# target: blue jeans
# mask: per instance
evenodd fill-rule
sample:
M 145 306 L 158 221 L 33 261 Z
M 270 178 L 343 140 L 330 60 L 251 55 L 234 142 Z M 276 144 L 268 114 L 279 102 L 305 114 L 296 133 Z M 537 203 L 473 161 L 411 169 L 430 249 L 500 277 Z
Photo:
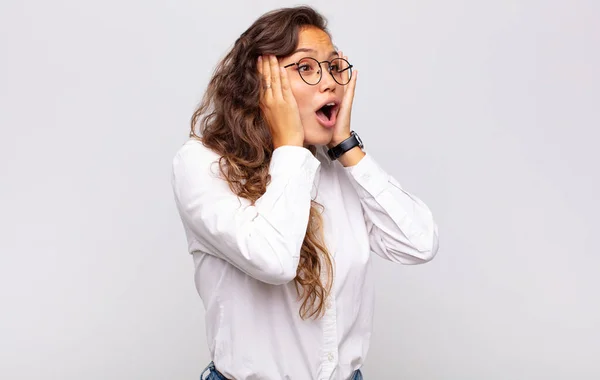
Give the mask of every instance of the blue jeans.
M 218 371 L 217 371 L 215 367 L 213 362 L 211 362 L 205 369 L 202 373 L 200 380 L 228 380 Z M 360 370 L 357 370 L 354 375 L 353 380 L 363 380 L 363 378 L 362 374 Z

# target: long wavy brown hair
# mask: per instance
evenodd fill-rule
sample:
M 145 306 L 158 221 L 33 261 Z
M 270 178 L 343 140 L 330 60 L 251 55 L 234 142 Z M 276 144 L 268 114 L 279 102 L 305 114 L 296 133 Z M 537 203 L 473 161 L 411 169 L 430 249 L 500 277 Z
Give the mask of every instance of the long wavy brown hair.
M 329 34 L 326 19 L 312 8 L 302 6 L 291 8 L 281 8 L 265 14 L 255 21 L 236 41 L 233 47 L 217 66 L 202 100 L 192 117 L 190 136 L 199 139 L 206 146 L 221 156 L 219 162 L 220 172 L 236 195 L 250 200 L 253 204 L 265 193 L 270 177 L 268 169 L 274 148 L 270 132 L 259 105 L 261 77 L 257 69 L 257 57 L 270 54 L 282 57 L 290 55 L 297 48 L 299 32 L 305 27 L 316 27 Z M 299 263 L 294 281 L 301 303 L 299 314 L 303 319 L 323 316 L 325 308 L 324 304 L 333 284 L 333 264 L 323 240 L 322 215 L 322 206 L 313 200 L 311 206 L 308 226 L 301 250 Z M 195 134 L 196 127 L 200 130 L 200 135 Z M 315 154 L 315 148 L 310 146 L 311 151 Z

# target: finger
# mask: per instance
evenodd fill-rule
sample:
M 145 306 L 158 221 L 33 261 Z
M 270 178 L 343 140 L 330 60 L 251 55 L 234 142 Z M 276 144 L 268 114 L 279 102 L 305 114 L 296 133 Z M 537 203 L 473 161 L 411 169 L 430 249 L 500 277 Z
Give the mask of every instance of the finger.
M 268 58 L 264 57 L 261 58 L 262 62 L 262 70 L 264 83 L 263 83 L 265 90 L 265 94 L 271 94 L 271 75 L 270 66 Z
M 345 70 L 343 73 L 343 77 L 344 81 L 347 81 L 350 74 L 350 70 Z M 348 57 L 344 55 L 342 51 L 340 51 L 340 57 L 348 61 Z
M 262 59 L 262 55 L 257 57 L 257 68 L 262 77 L 263 74 Z
M 342 103 L 342 107 L 350 109 L 351 107 L 353 102 L 355 91 L 358 71 L 355 70 L 350 81 L 346 87 L 346 91 L 345 91 Z
M 290 99 L 290 97 L 293 97 L 291 90 L 289 79 L 287 74 L 287 70 L 283 67 L 280 67 L 280 73 L 281 89 L 282 95 L 284 99 Z
M 263 67 L 262 56 L 258 56 L 257 61 L 257 69 L 259 73 L 259 91 L 261 95 L 263 94 L 265 89 L 264 82 Z
M 280 80 L 280 72 L 278 60 L 275 55 L 270 55 L 269 58 L 270 67 L 271 83 L 272 89 L 275 96 L 279 95 L 280 96 L 282 95 L 281 91 Z
M 348 74 L 349 76 L 348 69 L 341 74 L 341 80 L 346 81 L 348 80 Z M 338 53 L 338 57 L 341 58 L 346 59 L 347 61 L 347 59 L 346 55 L 345 57 L 342 50 L 339 50 Z M 344 88 L 343 90 L 344 94 L 346 92 L 346 88 Z

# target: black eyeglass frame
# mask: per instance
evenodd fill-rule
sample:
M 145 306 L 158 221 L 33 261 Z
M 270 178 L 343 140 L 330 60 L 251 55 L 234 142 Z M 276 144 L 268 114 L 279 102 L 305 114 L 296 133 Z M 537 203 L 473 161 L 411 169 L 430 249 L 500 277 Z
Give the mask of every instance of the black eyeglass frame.
M 346 59 L 339 57 L 340 58 L 335 58 L 329 61 L 325 60 L 320 62 L 316 59 L 311 57 L 304 57 L 297 62 L 289 64 L 283 67 L 286 68 L 293 66 L 299 66 L 300 62 L 307 59 L 311 59 L 315 61 L 319 66 L 320 70 L 319 71 L 320 76 L 318 81 L 314 84 L 307 82 L 298 70 L 298 73 L 303 81 L 307 84 L 312 86 L 317 85 L 321 81 L 323 76 L 322 73 L 322 68 L 321 63 L 328 63 L 328 68 L 327 70 L 334 80 L 334 81 L 340 85 L 347 85 L 350 81 L 352 77 L 352 71 L 353 65 L 349 63 Z M 332 62 L 337 60 L 341 60 L 347 63 L 349 66 L 338 73 L 342 73 L 347 70 L 350 70 L 350 74 L 348 78 L 348 82 L 342 84 L 342 83 L 338 82 L 334 75 L 332 73 Z

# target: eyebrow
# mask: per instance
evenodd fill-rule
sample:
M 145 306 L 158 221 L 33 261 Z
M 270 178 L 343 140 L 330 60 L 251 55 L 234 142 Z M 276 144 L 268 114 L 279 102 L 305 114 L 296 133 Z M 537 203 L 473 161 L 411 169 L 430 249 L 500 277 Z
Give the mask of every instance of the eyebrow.
M 300 49 L 296 49 L 291 55 L 293 55 L 300 52 L 316 53 L 317 52 L 313 49 L 307 48 L 298 48 Z M 335 56 L 333 55 L 339 56 L 339 53 L 335 50 L 331 52 L 329 56 Z

